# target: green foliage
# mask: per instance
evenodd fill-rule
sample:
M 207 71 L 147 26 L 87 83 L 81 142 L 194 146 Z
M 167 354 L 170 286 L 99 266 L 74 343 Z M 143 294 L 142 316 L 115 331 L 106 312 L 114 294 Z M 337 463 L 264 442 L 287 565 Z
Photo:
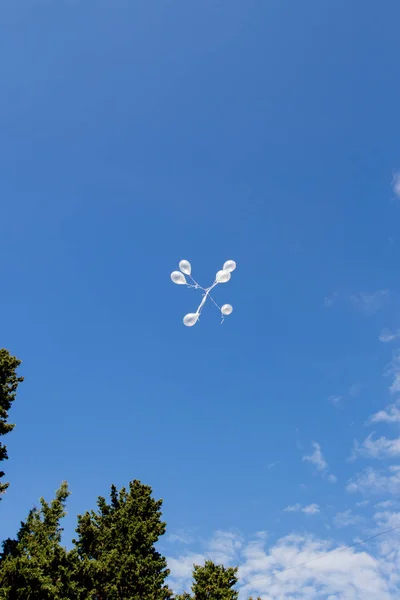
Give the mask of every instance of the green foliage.
M 195 565 L 193 571 L 193 578 L 194 582 L 192 586 L 192 596 L 186 593 L 179 597 L 178 600 L 237 600 L 239 593 L 232 588 L 238 583 L 237 572 L 238 568 L 226 568 L 221 565 L 215 565 L 211 560 L 207 560 L 203 566 L 199 566 Z
M 123 487 L 119 493 L 112 485 L 110 504 L 103 497 L 98 499 L 98 512 L 91 511 L 78 518 L 76 547 L 68 553 L 61 545 L 61 532 L 60 521 L 65 514 L 65 504 L 69 494 L 66 483 L 62 484 L 53 501 L 49 504 L 42 498 L 40 508 L 31 509 L 26 522 L 22 523 L 16 539 L 3 541 L 3 552 L 0 556 L 0 600 L 169 600 L 173 597 L 164 582 L 169 573 L 166 567 L 166 560 L 156 550 L 154 545 L 165 531 L 165 524 L 161 520 L 161 501 L 154 500 L 151 495 L 151 488 L 133 480 L 127 492 Z
M 90 511 L 78 517 L 77 540 L 74 540 L 82 564 L 82 579 L 95 598 L 101 600 L 166 600 L 171 598 L 171 592 L 165 584 L 165 580 L 169 573 L 165 559 L 156 550 L 154 545 L 165 532 L 165 523 L 161 521 L 161 511 L 162 501 L 155 501 L 151 495 L 152 489 L 136 480 L 130 483 L 128 492 L 124 487 L 118 492 L 115 486 L 111 486 L 110 504 L 102 497 L 98 497 L 98 512 Z
M 11 405 L 15 398 L 18 385 L 23 381 L 23 377 L 17 377 L 16 370 L 22 362 L 14 357 L 5 349 L 0 349 L 0 436 L 7 434 L 14 428 L 13 424 L 8 423 L 8 415 Z M 0 442 L 0 461 L 4 461 L 8 458 L 6 446 Z M 0 482 L 0 498 L 7 488 L 9 484 Z M 0 479 L 4 477 L 4 472 L 0 470 Z
M 40 508 L 33 508 L 30 512 L 26 521 L 22 523 L 16 540 L 8 540 L 3 543 L 3 550 L 0 566 L 0 598 L 7 600 L 56 600 L 74 599 L 79 597 L 75 573 L 77 566 L 67 552 L 60 544 L 62 530 L 60 526 L 60 520 L 65 514 L 65 503 L 69 493 L 65 482 L 56 493 L 56 498 L 49 504 L 42 498 Z
M 166 559 L 156 550 L 155 545 L 165 532 L 166 524 L 161 521 L 162 500 L 153 500 L 151 488 L 134 479 L 129 485 L 129 489 L 122 488 L 119 492 L 112 485 L 109 504 L 102 496 L 98 498 L 98 510 L 78 516 L 77 536 L 74 549 L 68 552 L 61 544 L 62 529 L 59 522 L 65 515 L 65 505 L 69 494 L 67 484 L 62 484 L 49 505 L 42 497 L 39 507 L 31 510 L 26 521 L 22 523 L 16 539 L 8 539 L 2 543 L 3 551 L 0 555 L 0 600 L 172 600 L 172 594 L 165 582 L 169 574 Z M 174 600 L 237 600 L 238 592 L 233 589 L 237 583 L 237 568 L 229 568 L 207 561 L 203 566 L 194 566 L 193 575 L 192 595 L 187 593 L 177 596 Z M 17 377 L 17 370 L 21 362 L 4 349 L 0 349 L 0 436 L 7 434 L 15 427 L 8 422 L 9 411 L 23 377 Z M 8 459 L 6 446 L 0 442 L 0 461 Z M 0 497 L 9 484 L 0 482 Z M 5 473 L 0 470 L 0 481 Z

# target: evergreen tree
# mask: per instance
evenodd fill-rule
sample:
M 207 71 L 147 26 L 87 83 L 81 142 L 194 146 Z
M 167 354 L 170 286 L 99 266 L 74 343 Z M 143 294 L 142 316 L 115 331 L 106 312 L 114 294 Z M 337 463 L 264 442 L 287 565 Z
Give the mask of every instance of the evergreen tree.
M 210 559 L 202 566 L 195 565 L 193 571 L 193 576 L 194 582 L 192 586 L 193 596 L 185 593 L 176 600 L 237 600 L 239 593 L 232 588 L 238 583 L 237 573 L 238 569 L 230 567 L 226 568 L 221 565 L 215 565 Z
M 23 381 L 23 377 L 17 377 L 16 370 L 22 362 L 14 357 L 5 349 L 0 349 L 0 436 L 7 434 L 14 428 L 14 425 L 7 422 L 8 418 L 8 412 L 15 398 L 18 385 Z M 0 462 L 8 458 L 6 446 L 0 442 Z M 7 488 L 9 484 L 0 482 L 0 498 Z M 0 470 L 0 481 L 4 476 L 4 472 Z
M 161 512 L 162 500 L 155 501 L 151 495 L 152 489 L 136 480 L 130 483 L 128 492 L 124 487 L 118 492 L 115 486 L 111 486 L 110 504 L 102 497 L 98 497 L 98 512 L 90 511 L 78 517 L 77 540 L 74 540 L 82 564 L 82 580 L 97 600 L 166 600 L 171 598 L 171 592 L 165 584 L 165 580 L 169 573 L 165 558 L 161 556 L 154 546 L 160 536 L 165 533 L 165 523 L 161 521 Z
M 22 523 L 16 540 L 6 540 L 3 544 L 3 551 L 0 564 L 0 599 L 9 600 L 62 600 L 79 598 L 78 585 L 75 574 L 77 564 L 64 548 L 60 545 L 62 529 L 60 525 L 60 520 L 65 514 L 65 503 L 69 494 L 66 483 L 62 483 L 54 500 L 49 504 L 42 498 L 40 508 L 33 508 L 30 512 L 26 521 Z

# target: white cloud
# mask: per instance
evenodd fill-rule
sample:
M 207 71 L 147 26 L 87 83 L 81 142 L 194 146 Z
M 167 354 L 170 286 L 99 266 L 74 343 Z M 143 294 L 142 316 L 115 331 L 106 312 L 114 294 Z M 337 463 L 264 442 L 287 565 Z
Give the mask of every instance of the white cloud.
M 349 396 L 352 398 L 357 398 L 361 393 L 363 389 L 363 384 L 359 383 L 354 383 L 356 384 L 351 385 L 348 391 Z
M 394 502 L 391 500 L 387 500 L 377 503 L 375 506 L 378 508 L 383 508 L 385 509 L 390 508 L 394 506 Z
M 380 422 L 387 423 L 393 423 L 400 422 L 400 410 L 396 404 L 392 404 L 387 406 L 384 410 L 379 411 L 371 416 L 368 422 L 371 423 L 376 423 Z
M 388 528 L 396 527 L 400 526 L 400 512 L 384 511 L 375 513 L 374 518 L 378 525 L 381 530 L 384 530 Z
M 400 392 L 400 352 L 399 350 L 394 353 L 392 360 L 388 366 L 386 371 L 386 375 L 389 375 L 393 377 L 392 386 L 391 384 L 390 389 L 391 393 L 395 394 Z
M 320 512 L 320 508 L 318 504 L 313 503 L 313 504 L 308 505 L 303 507 L 301 504 L 290 505 L 285 508 L 283 512 L 296 513 L 301 512 L 307 515 L 312 515 L 316 514 Z
M 394 403 L 390 404 L 383 410 L 381 410 L 371 416 L 367 422 L 368 423 L 395 423 L 400 422 L 400 397 Z M 398 350 L 393 353 L 392 359 L 386 368 L 384 375 L 393 378 L 389 389 L 392 394 L 396 394 L 400 393 L 400 350 Z
M 396 495 L 400 494 L 400 465 L 389 466 L 386 470 L 378 470 L 370 467 L 355 475 L 349 482 L 346 489 L 349 493 L 360 492 L 366 494 L 386 494 Z
M 320 508 L 319 505 L 314 503 L 304 507 L 302 510 L 303 513 L 308 515 L 312 515 L 317 514 L 320 512 Z
M 399 338 L 400 336 L 400 330 L 394 331 L 396 332 L 392 332 L 388 329 L 386 328 L 381 331 L 381 332 L 379 336 L 379 340 L 383 343 L 388 343 L 393 341 Z
M 339 293 L 336 291 L 324 298 L 324 307 L 329 308 L 333 306 L 338 299 Z
M 400 549 L 400 536 L 394 532 L 390 537 L 380 538 L 381 544 L 368 547 L 348 548 L 323 539 L 319 539 L 307 534 L 293 534 L 282 537 L 272 544 L 259 535 L 245 541 L 241 536 L 237 536 L 238 547 L 235 553 L 225 565 L 239 565 L 239 588 L 240 600 L 246 600 L 250 595 L 267 600 L 398 600 L 400 592 L 399 571 Z M 187 552 L 176 558 L 170 558 L 167 563 L 171 571 L 170 583 L 175 592 L 190 588 L 192 563 L 202 564 L 206 558 L 211 558 L 209 547 L 217 544 L 220 536 L 226 539 L 226 535 L 221 532 L 205 544 L 202 553 Z M 394 520 L 393 516 L 382 513 L 375 518 L 378 526 L 385 521 Z
M 362 292 L 351 296 L 351 300 L 356 307 L 367 315 L 371 316 L 381 309 L 387 300 L 389 296 L 389 290 L 383 289 L 372 293 Z
M 341 395 L 331 395 L 328 399 L 330 403 L 334 405 L 334 406 L 338 406 L 343 398 Z
M 400 393 L 400 371 L 395 374 L 393 383 L 390 388 L 390 391 L 394 394 Z
M 347 527 L 352 525 L 356 525 L 360 524 L 363 520 L 361 516 L 353 514 L 350 509 L 345 511 L 337 513 L 334 519 L 334 523 L 337 528 L 342 528 Z
M 327 475 L 328 465 L 326 460 L 322 453 L 320 444 L 316 442 L 312 442 L 312 446 L 314 450 L 312 454 L 301 457 L 303 461 L 312 463 L 317 469 L 320 472 L 325 476 L 330 483 L 336 483 L 337 479 L 335 475 L 331 474 Z
M 396 196 L 400 198 L 400 171 L 398 171 L 394 174 L 392 182 L 393 190 Z
M 324 308 L 330 308 L 338 302 L 341 301 L 346 303 L 351 302 L 355 308 L 368 316 L 372 315 L 379 311 L 386 303 L 390 295 L 390 291 L 387 289 L 383 289 L 373 292 L 362 292 L 351 294 L 338 293 L 337 291 L 329 295 L 324 298 Z
M 354 458 L 358 456 L 369 458 L 380 459 L 391 458 L 400 456 L 400 438 L 390 439 L 383 436 L 374 440 L 372 432 L 360 445 L 359 442 L 355 441 L 353 451 L 353 456 Z
M 180 555 L 178 558 L 172 557 L 168 558 L 168 566 L 171 571 L 171 586 L 177 591 L 189 588 L 192 575 L 193 566 L 203 564 L 206 559 L 210 559 L 216 563 L 226 565 L 235 564 L 239 561 L 238 552 L 242 545 L 242 539 L 239 533 L 227 531 L 217 531 L 211 539 L 206 542 L 206 547 L 204 552 L 193 552 L 189 550 Z
M 354 399 L 359 397 L 364 387 L 362 383 L 355 383 L 350 386 L 345 394 L 339 395 L 341 394 L 335 394 L 331 395 L 328 399 L 331 404 L 336 407 L 342 406 L 344 402 L 349 399 Z
M 359 502 L 358 502 L 354 505 L 358 508 L 367 506 L 369 504 L 369 500 L 364 500 Z
M 180 530 L 176 532 L 176 533 L 168 535 L 167 539 L 170 543 L 174 543 L 179 542 L 179 543 L 188 544 L 192 542 L 193 540 L 192 535 L 184 530 Z
M 193 567 L 196 564 L 200 564 L 204 563 L 205 558 L 204 554 L 189 552 L 176 558 L 172 557 L 168 558 L 168 566 L 171 572 L 171 580 L 172 585 L 177 591 L 182 589 L 191 579 Z
M 270 463 L 267 465 L 267 469 L 269 470 L 274 468 L 278 465 L 280 461 L 277 461 Z
M 326 461 L 321 451 L 320 443 L 313 442 L 312 447 L 313 445 L 314 451 L 311 455 L 307 456 L 303 456 L 302 460 L 305 461 L 310 462 L 315 465 L 318 470 L 322 471 L 326 470 L 328 466 Z
M 208 553 L 210 558 L 217 564 L 224 564 L 229 562 L 237 556 L 237 553 L 240 549 L 242 545 L 242 540 L 239 534 L 235 532 L 223 531 L 217 531 L 215 535 L 208 544 Z
M 301 509 L 301 504 L 294 504 L 296 505 L 291 505 L 287 506 L 284 510 L 284 512 L 299 512 Z

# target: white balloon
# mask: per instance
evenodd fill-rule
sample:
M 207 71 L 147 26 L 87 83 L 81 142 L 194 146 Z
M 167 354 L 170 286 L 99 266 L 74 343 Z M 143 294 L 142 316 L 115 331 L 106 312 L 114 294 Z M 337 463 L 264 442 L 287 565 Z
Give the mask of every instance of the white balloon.
M 184 325 L 188 327 L 194 326 L 198 320 L 199 316 L 199 314 L 197 313 L 190 313 L 186 315 L 183 320 Z
M 228 304 L 224 304 L 221 309 L 222 314 L 226 315 L 230 315 L 233 311 L 233 309 L 232 305 Z
M 186 284 L 186 279 L 184 275 L 179 271 L 175 271 L 171 273 L 171 279 L 175 284 L 184 285 Z
M 233 272 L 236 268 L 236 262 L 232 260 L 229 260 L 225 262 L 223 266 L 223 270 L 225 270 L 229 272 Z
M 216 281 L 219 283 L 224 283 L 229 281 L 231 277 L 231 273 L 229 271 L 225 270 L 221 270 L 217 272 L 216 277 Z
M 181 260 L 179 264 L 179 267 L 183 274 L 190 275 L 191 273 L 191 265 L 189 261 L 185 260 Z

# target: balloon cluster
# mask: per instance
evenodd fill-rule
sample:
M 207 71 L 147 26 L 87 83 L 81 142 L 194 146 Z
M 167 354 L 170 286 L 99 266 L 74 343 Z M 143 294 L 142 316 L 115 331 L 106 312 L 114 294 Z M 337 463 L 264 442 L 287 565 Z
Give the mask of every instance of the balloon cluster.
M 216 285 L 228 282 L 231 278 L 231 274 L 236 268 L 236 262 L 232 260 L 229 260 L 225 262 L 222 269 L 217 272 L 214 282 L 209 288 L 203 288 L 195 281 L 191 275 L 191 265 L 189 261 L 185 260 L 181 260 L 179 264 L 179 271 L 175 271 L 171 273 L 171 278 L 174 283 L 178 285 L 185 285 L 188 287 L 202 290 L 204 292 L 202 300 L 196 312 L 185 315 L 183 322 L 185 326 L 190 327 L 196 324 L 199 319 L 203 307 L 208 297 L 221 312 L 223 323 L 224 317 L 232 314 L 233 308 L 230 304 L 225 304 L 220 308 L 210 294 L 211 291 Z M 188 283 L 185 275 L 190 279 L 193 283 Z

